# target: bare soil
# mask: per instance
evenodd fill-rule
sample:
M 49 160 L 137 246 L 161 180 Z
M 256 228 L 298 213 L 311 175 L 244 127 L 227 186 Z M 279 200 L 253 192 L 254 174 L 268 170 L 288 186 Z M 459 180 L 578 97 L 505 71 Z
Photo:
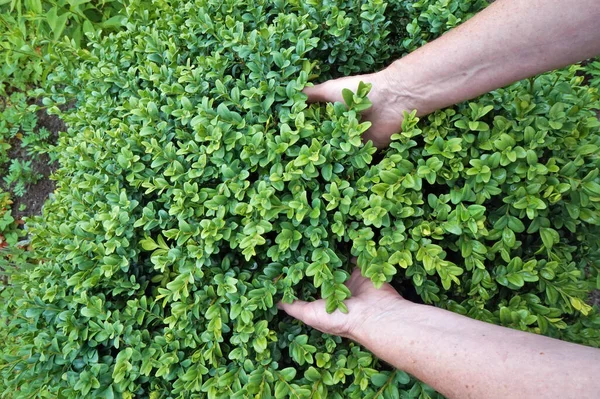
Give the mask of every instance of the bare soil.
M 31 216 L 40 214 L 43 205 L 49 194 L 53 192 L 55 188 L 55 182 L 50 180 L 50 176 L 56 168 L 56 164 L 50 163 L 48 155 L 44 154 L 32 157 L 26 154 L 19 154 L 18 158 L 25 160 L 30 160 L 34 171 L 42 175 L 42 177 L 37 183 L 26 186 L 26 193 L 21 197 L 13 196 L 12 214 L 15 220 L 19 220 L 26 216 Z M 19 209 L 21 205 L 25 205 L 25 209 L 21 212 Z M 19 151 L 19 153 L 23 153 L 25 151 Z
M 31 162 L 32 167 L 35 172 L 39 173 L 42 177 L 39 181 L 26 187 L 26 193 L 21 197 L 13 196 L 12 214 L 17 221 L 26 216 L 40 215 L 42 207 L 49 195 L 55 190 L 55 185 L 54 181 L 50 179 L 51 174 L 56 170 L 58 166 L 56 162 L 51 162 L 48 154 L 32 155 L 28 154 L 26 150 L 21 147 L 19 143 L 15 143 L 9 153 L 10 159 L 19 159 Z M 37 112 L 38 121 L 37 128 L 45 128 L 51 132 L 50 142 L 54 144 L 58 137 L 58 132 L 66 130 L 66 126 L 62 120 L 56 116 L 47 114 L 43 109 Z M 25 210 L 19 211 L 20 205 L 25 205 Z
M 596 305 L 597 305 L 600 310 L 600 290 L 594 290 L 590 293 L 589 298 L 589 304 L 593 306 Z

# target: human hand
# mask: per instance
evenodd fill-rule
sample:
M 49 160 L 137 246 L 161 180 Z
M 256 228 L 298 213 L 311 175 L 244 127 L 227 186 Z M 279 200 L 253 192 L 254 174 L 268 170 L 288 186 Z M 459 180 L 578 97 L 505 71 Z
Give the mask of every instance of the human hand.
M 387 315 L 410 303 L 402 298 L 392 286 L 386 283 L 379 289 L 375 288 L 371 280 L 362 276 L 359 269 L 355 268 L 346 284 L 353 296 L 344 302 L 348 308 L 348 314 L 337 310 L 330 314 L 326 312 L 325 300 L 321 299 L 311 302 L 297 300 L 290 304 L 280 302 L 277 306 L 288 314 L 310 326 L 328 334 L 338 335 L 358 341 L 367 326 L 374 326 Z
M 372 83 L 372 88 L 368 96 L 373 106 L 362 113 L 363 119 L 372 122 L 371 126 L 363 136 L 363 140 L 372 140 L 374 145 L 381 150 L 391 142 L 391 136 L 401 130 L 404 111 L 411 111 L 420 108 L 414 98 L 403 85 L 399 78 L 400 72 L 394 63 L 389 67 L 376 73 L 352 76 L 331 80 L 312 87 L 306 87 L 303 92 L 307 95 L 309 102 L 343 102 L 342 90 L 346 88 L 356 92 L 359 82 Z

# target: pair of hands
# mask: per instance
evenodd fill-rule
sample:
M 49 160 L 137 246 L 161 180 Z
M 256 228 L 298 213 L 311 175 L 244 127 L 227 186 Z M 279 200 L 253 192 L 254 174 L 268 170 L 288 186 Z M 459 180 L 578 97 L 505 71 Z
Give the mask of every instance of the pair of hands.
M 358 341 L 367 326 L 376 325 L 375 321 L 405 301 L 390 284 L 385 284 L 379 289 L 375 288 L 371 280 L 362 276 L 360 270 L 356 267 L 346 284 L 353 296 L 345 302 L 349 312 L 345 314 L 337 310 L 331 314 L 326 313 L 324 300 L 308 302 L 298 300 L 290 304 L 279 303 L 278 307 L 293 317 L 300 320 L 306 324 L 323 332 L 348 338 Z M 342 91 L 345 87 L 356 92 L 359 82 L 372 83 L 372 89 L 368 96 L 373 105 L 362 114 L 362 119 L 370 121 L 372 125 L 364 135 L 364 140 L 372 140 L 375 146 L 381 149 L 389 144 L 391 135 L 401 131 L 404 110 L 412 110 L 405 100 L 406 96 L 402 95 L 397 83 L 393 81 L 392 71 L 385 70 L 373 74 L 353 76 L 329 81 L 304 90 L 309 102 L 343 102 Z

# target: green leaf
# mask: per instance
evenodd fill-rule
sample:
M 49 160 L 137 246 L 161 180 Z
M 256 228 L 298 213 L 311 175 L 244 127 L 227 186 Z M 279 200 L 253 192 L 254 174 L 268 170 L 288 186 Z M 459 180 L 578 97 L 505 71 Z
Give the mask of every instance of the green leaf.
M 372 84 L 370 83 L 366 83 L 362 81 L 360 81 L 356 92 L 359 97 L 363 98 L 367 96 L 371 90 L 372 88 Z
M 66 25 L 68 19 L 71 14 L 70 12 L 64 12 L 60 15 L 57 15 L 57 7 L 55 6 L 50 9 L 46 16 L 46 19 L 53 33 L 54 40 L 58 40 L 61 36 Z
M 114 28 L 122 26 L 125 16 L 121 15 L 116 15 L 106 20 L 101 23 L 101 27 L 106 28 Z
M 461 235 L 462 233 L 462 229 L 458 224 L 458 223 L 454 221 L 455 222 L 448 222 L 444 224 L 444 229 L 448 232 L 455 235 Z
M 397 370 L 395 371 L 396 375 L 396 381 L 400 384 L 408 384 L 411 380 L 410 376 L 407 373 L 400 370 Z
M 315 368 L 311 366 L 306 370 L 304 376 L 305 374 L 306 379 L 312 382 L 315 382 L 320 380 L 321 379 L 321 375 Z
M 330 164 L 326 164 L 322 167 L 321 172 L 321 173 L 323 177 L 326 181 L 331 181 L 332 175 L 332 165 Z
M 289 368 L 285 368 L 279 371 L 280 374 L 285 381 L 292 381 L 296 375 L 296 369 L 292 367 L 287 367 Z
M 159 246 L 155 241 L 150 238 L 147 237 L 147 238 L 140 240 L 140 244 L 144 250 L 148 251 L 152 251 L 158 248 L 159 248 Z
M 546 228 L 542 227 L 541 229 L 540 227 L 540 233 L 544 246 L 549 250 L 552 248 L 555 242 L 554 239 L 554 235 L 556 234 L 555 230 L 554 230 L 550 228 Z
M 48 24 L 52 32 L 54 32 L 56 28 L 57 20 L 57 7 L 55 6 L 51 8 L 50 9 L 46 15 L 46 21 Z
M 591 195 L 600 197 L 600 184 L 597 183 L 593 181 L 589 181 L 582 184 L 583 188 Z
M 377 387 L 382 387 L 390 380 L 390 376 L 386 373 L 376 373 L 371 376 L 371 382 Z
M 587 144 L 582 146 L 578 147 L 577 152 L 580 155 L 584 155 L 597 154 L 599 150 L 599 147 L 593 144 Z
M 569 297 L 570 303 L 573 307 L 575 309 L 582 313 L 584 315 L 588 315 L 589 313 L 592 309 L 592 307 L 587 304 L 580 299 L 575 297 Z
M 524 284 L 524 280 L 522 276 L 518 273 L 514 273 L 507 275 L 507 280 L 513 285 L 519 288 L 523 286 Z
M 346 88 L 345 87 L 342 91 L 342 96 L 346 105 L 351 108 L 354 104 L 354 93 L 350 90 Z

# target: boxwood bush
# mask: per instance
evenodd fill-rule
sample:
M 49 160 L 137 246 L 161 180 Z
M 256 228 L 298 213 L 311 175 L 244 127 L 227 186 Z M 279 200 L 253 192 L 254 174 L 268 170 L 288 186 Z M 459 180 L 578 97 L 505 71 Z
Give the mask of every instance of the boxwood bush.
M 276 310 L 276 301 L 326 297 L 328 310 L 343 309 L 352 256 L 357 256 L 359 269 L 378 285 L 391 281 L 406 297 L 488 322 L 600 347 L 600 316 L 586 301 L 590 291 L 598 284 L 600 198 L 598 90 L 585 85 L 578 66 L 533 78 L 418 120 L 411 113 L 387 150 L 380 152 L 360 138 L 369 125 L 359 114 L 370 105 L 368 84 L 345 94 L 346 104 L 306 104 L 305 85 L 337 76 L 377 70 L 388 61 L 437 36 L 485 5 L 480 1 L 402 1 L 156 0 L 150 10 L 131 2 L 123 31 L 93 40 L 76 70 L 58 69 L 50 77 L 54 87 L 45 104 L 53 111 L 70 96 L 78 97 L 77 107 L 61 115 L 70 127 L 56 145 L 61 167 L 56 174 L 58 189 L 41 216 L 28 223 L 38 260 L 19 264 L 3 294 L 3 348 L 0 363 L 2 397 L 91 398 L 396 398 L 439 397 L 431 388 L 380 362 L 358 344 L 316 331 Z

